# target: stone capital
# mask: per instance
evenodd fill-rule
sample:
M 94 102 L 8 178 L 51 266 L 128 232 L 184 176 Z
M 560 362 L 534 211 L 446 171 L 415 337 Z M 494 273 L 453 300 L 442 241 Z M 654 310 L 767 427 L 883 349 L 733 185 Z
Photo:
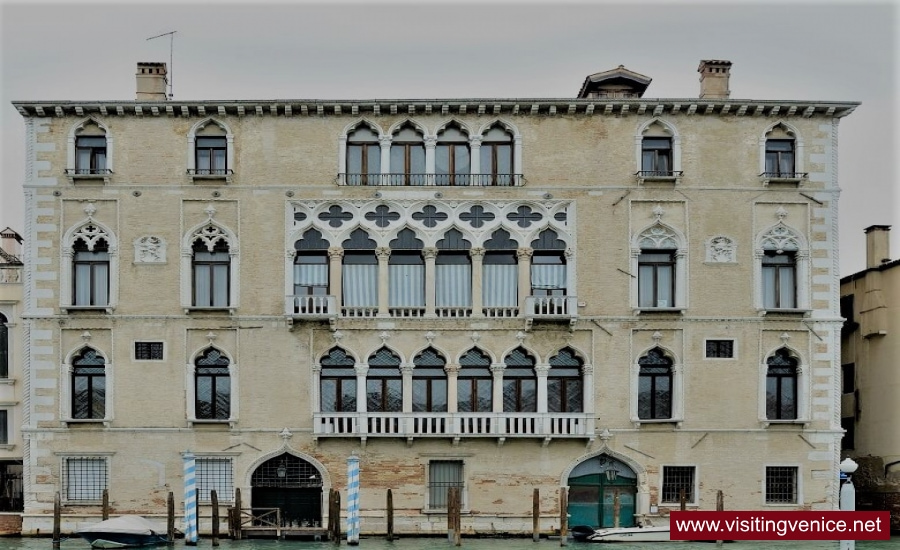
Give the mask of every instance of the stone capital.
M 534 250 L 530 247 L 521 247 L 516 250 L 516 255 L 519 260 L 529 259 L 533 256 Z
M 335 259 L 340 259 L 344 256 L 344 252 L 343 248 L 339 247 L 329 247 L 327 252 L 330 259 L 334 260 Z
M 387 260 L 391 254 L 391 249 L 388 247 L 377 247 L 375 251 L 376 255 L 379 260 L 383 259 Z

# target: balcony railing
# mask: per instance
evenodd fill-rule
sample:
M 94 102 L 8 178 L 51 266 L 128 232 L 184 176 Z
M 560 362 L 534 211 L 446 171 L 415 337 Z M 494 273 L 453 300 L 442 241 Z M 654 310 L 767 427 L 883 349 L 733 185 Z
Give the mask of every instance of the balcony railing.
M 107 176 L 113 173 L 110 169 L 89 168 L 89 169 L 78 168 L 80 169 L 66 169 L 64 173 L 68 176 L 72 176 L 76 177 L 83 176 L 95 176 L 100 177 Z
M 0 284 L 14 284 L 22 282 L 22 267 L 0 267 Z
M 453 186 L 466 187 L 512 187 L 521 186 L 525 183 L 522 174 L 408 174 L 399 173 L 379 174 L 366 174 L 340 173 L 337 180 L 340 185 L 353 186 L 428 186 L 449 187 Z
M 323 319 L 335 317 L 338 315 L 337 301 L 335 296 L 325 295 L 293 295 L 286 297 L 286 315 L 296 319 Z
M 528 296 L 525 300 L 525 314 L 526 318 L 542 319 L 552 319 L 569 320 L 577 315 L 577 296 Z
M 223 177 L 231 175 L 234 173 L 232 169 L 188 169 L 187 171 L 188 175 L 195 176 L 202 176 Z
M 760 174 L 760 177 L 770 179 L 782 179 L 789 180 L 804 179 L 808 177 L 808 173 L 804 172 L 764 172 Z
M 683 175 L 683 171 L 655 170 L 642 170 L 635 173 L 635 175 L 640 182 L 647 181 L 671 181 L 680 179 Z
M 314 435 L 340 437 L 453 437 L 552 438 L 594 438 L 595 415 L 586 413 L 373 413 L 320 412 L 314 414 Z

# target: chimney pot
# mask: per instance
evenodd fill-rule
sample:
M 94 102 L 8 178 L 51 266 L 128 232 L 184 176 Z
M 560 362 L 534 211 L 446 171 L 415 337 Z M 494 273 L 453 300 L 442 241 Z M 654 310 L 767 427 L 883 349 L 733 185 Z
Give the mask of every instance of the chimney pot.
M 730 97 L 729 83 L 731 62 L 726 60 L 701 60 L 698 70 L 700 74 L 700 98 L 719 99 L 726 99 Z
M 889 234 L 891 227 L 890 225 L 873 225 L 865 228 L 866 238 L 866 253 L 867 269 L 876 268 L 883 264 L 891 261 L 890 256 L 890 249 Z
M 164 101 L 167 99 L 166 88 L 168 81 L 166 64 L 163 62 L 138 62 L 136 76 L 136 101 Z

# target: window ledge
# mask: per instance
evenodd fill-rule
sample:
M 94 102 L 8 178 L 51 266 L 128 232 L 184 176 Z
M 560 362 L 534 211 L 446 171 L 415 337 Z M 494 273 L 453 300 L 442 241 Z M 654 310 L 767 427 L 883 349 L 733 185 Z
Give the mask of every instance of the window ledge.
M 237 423 L 237 419 L 233 418 L 231 419 L 188 419 L 188 427 L 193 427 L 196 425 L 223 425 L 227 424 L 231 428 L 235 428 Z
M 62 310 L 69 313 L 88 312 L 100 312 L 109 314 L 113 313 L 114 308 L 110 305 L 102 306 L 91 306 L 69 305 L 61 305 L 60 308 Z
M 782 176 L 774 175 L 769 175 L 765 173 L 760 174 L 760 179 L 763 185 L 767 186 L 770 184 L 796 184 L 798 187 L 803 185 L 804 182 L 808 180 L 808 173 L 796 173 L 789 176 L 787 175 Z
M 448 512 L 447 508 L 426 509 L 424 508 L 420 510 L 421 514 L 426 515 L 446 515 Z M 470 509 L 463 509 L 459 511 L 461 515 L 469 515 L 472 513 Z
M 221 173 L 210 174 L 208 173 L 197 173 L 203 170 L 188 170 L 187 173 L 190 179 L 195 183 L 210 182 L 223 182 L 227 184 L 232 184 L 234 172 L 230 168 Z
M 632 418 L 632 423 L 636 428 L 642 425 L 646 424 L 648 425 L 673 424 L 676 429 L 681 427 L 682 421 L 683 423 L 683 418 L 679 419 L 672 418 L 668 419 L 648 419 Z
M 645 183 L 657 182 L 679 184 L 681 181 L 683 175 L 682 171 L 663 172 L 657 171 L 640 171 L 635 173 L 636 180 L 639 185 L 643 185 Z
M 184 311 L 186 315 L 193 313 L 214 312 L 227 312 L 230 314 L 235 314 L 236 306 L 209 307 L 191 306 L 184 306 Z
M 764 419 L 760 420 L 762 428 L 767 428 L 773 425 L 784 425 L 788 426 L 793 425 L 800 426 L 806 428 L 809 426 L 810 422 L 808 419 L 800 419 L 778 420 L 774 420 Z
M 7 451 L 14 450 L 16 446 L 13 444 L 0 444 L 0 450 L 5 450 Z
M 767 309 L 763 308 L 757 310 L 760 317 L 761 316 L 781 315 L 788 316 L 797 316 L 801 315 L 804 317 L 809 317 L 813 311 L 809 309 L 791 308 L 781 308 Z
M 16 384 L 16 379 L 14 378 L 0 378 L 0 385 L 7 385 L 12 386 Z
M 65 172 L 68 180 L 70 184 L 74 184 L 78 181 L 96 181 L 101 182 L 104 184 L 109 184 L 112 172 L 108 170 L 92 173 L 76 173 L 76 170 L 68 169 Z
M 677 314 L 682 315 L 685 313 L 685 309 L 680 307 L 674 307 L 670 308 L 666 307 L 641 307 L 633 309 L 634 315 L 655 313 L 672 314 Z
M 112 419 L 76 419 L 69 418 L 60 420 L 69 427 L 73 425 L 82 424 L 101 424 L 105 427 L 110 427 Z

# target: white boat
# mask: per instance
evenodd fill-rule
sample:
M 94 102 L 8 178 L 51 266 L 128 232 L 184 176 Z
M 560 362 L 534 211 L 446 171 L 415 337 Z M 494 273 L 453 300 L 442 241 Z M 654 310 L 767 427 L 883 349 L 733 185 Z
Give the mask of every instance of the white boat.
M 105 549 L 146 546 L 165 543 L 167 542 L 166 530 L 159 527 L 143 517 L 135 515 L 125 515 L 87 526 L 76 530 L 76 533 L 89 542 L 92 547 Z
M 606 543 L 607 542 L 670 542 L 670 530 L 668 526 L 647 527 L 605 528 L 595 530 L 593 534 L 588 535 L 584 540 L 590 542 Z

